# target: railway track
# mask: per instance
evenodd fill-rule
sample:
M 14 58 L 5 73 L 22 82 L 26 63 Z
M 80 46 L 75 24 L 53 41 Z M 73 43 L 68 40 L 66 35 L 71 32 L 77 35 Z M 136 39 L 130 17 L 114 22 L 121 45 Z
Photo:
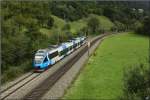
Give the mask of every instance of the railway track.
M 82 50 L 71 59 L 65 64 L 61 67 L 55 72 L 50 76 L 47 78 L 36 87 L 30 92 L 21 99 L 30 100 L 36 100 L 41 99 L 42 96 L 48 91 L 49 91 L 49 90 L 61 77 L 62 76 L 70 69 L 75 62 L 77 62 L 80 57 L 88 50 L 88 46 L 87 45 L 83 48 L 82 49 Z M 109 34 L 103 34 L 103 35 L 98 37 L 91 41 L 91 45 L 92 45 L 98 41 L 100 39 L 106 36 L 107 35 Z
M 1 91 L 1 100 L 5 99 L 6 98 L 13 93 L 28 83 L 32 80 L 39 76 L 41 73 L 35 73 L 31 72 L 30 74 L 24 77 L 16 82 L 10 86 L 9 86 Z

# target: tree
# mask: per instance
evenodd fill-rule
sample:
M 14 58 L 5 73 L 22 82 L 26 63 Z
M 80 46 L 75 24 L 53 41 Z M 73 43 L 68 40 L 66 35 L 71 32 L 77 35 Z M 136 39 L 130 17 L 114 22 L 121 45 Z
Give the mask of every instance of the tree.
M 149 31 L 150 25 L 150 17 L 149 17 L 145 18 L 145 20 L 143 21 L 143 25 L 141 27 L 137 28 L 138 29 L 134 31 L 137 31 L 135 32 L 142 35 L 146 35 L 150 36 L 150 29 Z
M 64 31 L 70 31 L 71 27 L 69 23 L 67 23 L 67 25 L 66 23 L 62 29 Z
M 146 17 L 148 18 L 145 18 L 144 22 L 143 31 L 142 33 L 150 36 L 150 28 L 149 30 L 150 26 L 150 17 Z
M 86 26 L 82 28 L 79 32 L 80 33 L 82 33 L 82 35 L 87 36 L 88 34 L 88 27 Z
M 114 24 L 115 24 L 112 28 L 113 31 L 119 31 L 117 32 L 124 31 L 126 30 L 126 26 L 122 23 L 118 21 L 115 21 Z
M 72 34 L 70 30 L 71 28 L 70 24 L 68 22 L 67 25 L 66 23 L 62 29 L 63 32 L 61 32 L 67 36 L 67 40 L 68 39 L 72 38 Z
M 13 37 L 3 38 L 2 39 L 2 60 L 3 62 L 2 67 L 3 65 L 5 66 L 10 64 L 15 65 L 17 65 L 21 63 L 26 57 L 25 55 L 27 54 L 27 50 L 29 41 L 28 36 L 27 38 L 25 34 L 17 34 L 17 35 Z
M 48 28 L 51 28 L 54 24 L 54 19 L 51 17 L 49 17 L 47 23 Z
M 125 70 L 124 77 L 124 94 L 121 98 L 121 99 L 126 100 L 149 100 L 150 96 L 150 77 L 149 79 L 150 75 L 150 68 L 147 67 L 142 64 L 138 65 L 134 67 L 131 67 L 127 70 Z
M 92 34 L 96 34 L 99 30 L 100 25 L 99 20 L 95 17 L 91 17 L 89 20 L 87 25 L 90 30 Z

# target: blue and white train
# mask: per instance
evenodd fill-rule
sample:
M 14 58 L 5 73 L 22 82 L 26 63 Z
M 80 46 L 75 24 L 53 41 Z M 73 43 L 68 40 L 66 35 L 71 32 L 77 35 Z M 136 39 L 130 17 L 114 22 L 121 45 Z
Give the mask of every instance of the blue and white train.
M 58 46 L 50 46 L 49 48 L 43 49 L 39 49 L 35 54 L 35 56 L 33 62 L 34 71 L 36 72 L 40 72 L 46 70 L 48 67 L 49 66 L 54 64 L 65 57 L 66 56 L 70 54 L 76 49 L 77 49 L 82 46 L 85 42 L 86 41 L 86 37 L 84 36 L 80 37 L 74 38 L 70 40 L 69 40 L 66 42 L 62 43 Z

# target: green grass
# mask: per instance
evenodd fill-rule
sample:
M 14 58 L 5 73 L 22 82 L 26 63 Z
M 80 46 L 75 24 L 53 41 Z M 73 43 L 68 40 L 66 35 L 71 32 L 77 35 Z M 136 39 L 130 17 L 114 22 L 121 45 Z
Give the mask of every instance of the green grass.
M 72 85 L 70 89 L 68 89 L 64 97 L 62 98 L 69 99 L 115 99 L 115 100 L 120 96 L 122 95 L 123 91 L 122 92 L 123 86 L 123 71 L 125 68 L 129 68 L 129 66 L 133 66 L 133 65 L 141 63 L 146 63 L 144 64 L 148 65 L 148 56 L 149 44 L 148 37 L 141 36 L 134 34 L 128 33 L 123 34 L 113 35 L 106 38 L 98 48 L 95 53 L 97 54 L 92 56 L 91 57 L 87 64 L 81 72 L 81 73 Z

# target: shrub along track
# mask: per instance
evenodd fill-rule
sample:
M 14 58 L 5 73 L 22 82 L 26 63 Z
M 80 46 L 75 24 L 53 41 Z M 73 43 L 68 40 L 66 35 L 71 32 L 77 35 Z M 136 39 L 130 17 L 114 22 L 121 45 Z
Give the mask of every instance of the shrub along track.
M 36 100 L 41 99 L 42 96 L 48 91 L 49 91 L 49 90 L 61 77 L 62 76 L 71 68 L 74 63 L 78 61 L 78 60 L 88 49 L 87 43 L 86 46 L 77 54 L 64 65 L 55 72 L 50 76 L 47 78 L 36 87 L 30 92 L 25 96 L 24 97 L 23 99 L 27 99 L 25 100 L 29 99 Z M 101 35 L 97 37 L 93 40 L 91 41 L 91 45 L 95 44 L 99 39 L 101 39 L 106 36 L 110 34 L 104 34 L 102 35 Z
M 3 90 L 1 90 L 1 100 L 5 99 L 6 98 L 13 93 L 28 83 L 32 80 L 39 76 L 41 73 L 37 73 L 31 72 L 30 74 L 19 80 L 10 86 L 6 88 Z

